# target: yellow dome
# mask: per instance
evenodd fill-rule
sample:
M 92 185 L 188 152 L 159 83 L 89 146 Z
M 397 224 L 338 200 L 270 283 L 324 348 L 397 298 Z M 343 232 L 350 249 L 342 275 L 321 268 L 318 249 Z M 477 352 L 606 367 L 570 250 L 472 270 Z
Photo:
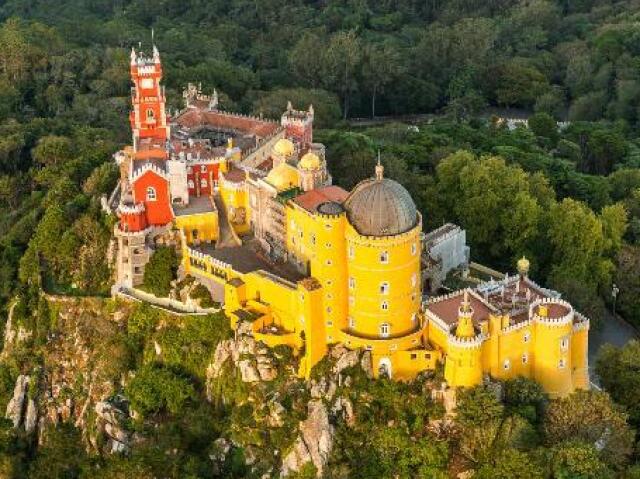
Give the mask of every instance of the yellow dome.
M 320 168 L 321 164 L 320 158 L 314 153 L 308 151 L 301 159 L 298 165 L 301 169 L 310 170 L 316 170 Z
M 283 163 L 272 169 L 265 179 L 265 180 L 279 191 L 281 191 L 298 186 L 298 173 L 295 168 L 285 163 Z
M 523 256 L 522 258 L 517 261 L 517 269 L 520 275 L 525 276 L 528 274 L 530 266 L 530 261 Z
M 295 150 L 294 144 L 289 140 L 285 138 L 280 138 L 275 144 L 273 148 L 274 153 L 283 156 L 287 157 L 292 156 Z

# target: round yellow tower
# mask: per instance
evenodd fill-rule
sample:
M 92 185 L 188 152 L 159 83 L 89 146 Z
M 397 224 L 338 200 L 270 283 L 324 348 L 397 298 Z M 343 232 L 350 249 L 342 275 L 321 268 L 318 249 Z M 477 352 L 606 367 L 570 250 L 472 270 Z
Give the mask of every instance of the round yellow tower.
M 375 178 L 366 180 L 357 185 L 344 204 L 347 211 L 348 224 L 346 230 L 348 289 L 347 332 L 354 336 L 381 340 L 401 337 L 420 329 L 418 314 L 420 302 L 420 244 L 421 218 L 408 192 L 399 183 L 383 177 L 383 165 L 377 164 Z
M 559 397 L 567 395 L 573 390 L 572 373 L 572 336 L 574 313 L 572 306 L 563 300 L 551 298 L 547 298 L 532 304 L 529 313 L 535 324 L 535 339 L 534 350 L 535 372 L 534 377 L 552 397 Z

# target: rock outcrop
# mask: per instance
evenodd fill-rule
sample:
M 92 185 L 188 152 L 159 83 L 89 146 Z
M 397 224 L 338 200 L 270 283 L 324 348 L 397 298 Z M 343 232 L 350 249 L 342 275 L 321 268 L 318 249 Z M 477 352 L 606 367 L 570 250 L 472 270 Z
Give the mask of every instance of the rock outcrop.
M 25 412 L 27 395 L 30 379 L 30 377 L 25 375 L 19 375 L 16 381 L 12 398 L 10 400 L 7 406 L 5 417 L 12 421 L 14 429 L 20 427 L 23 423 Z
M 123 396 L 116 396 L 107 400 L 96 403 L 95 410 L 97 416 L 96 421 L 98 430 L 103 434 L 106 442 L 105 452 L 112 453 L 124 453 L 128 452 L 130 448 L 131 436 L 130 432 L 123 426 L 129 415 L 128 401 Z
M 322 477 L 323 472 L 329 458 L 333 444 L 334 428 L 329 422 L 329 416 L 326 408 L 324 404 L 321 400 L 311 400 L 308 405 L 308 418 L 299 424 L 299 434 L 294 444 L 292 449 L 283 460 L 281 475 L 285 477 L 300 470 L 306 463 L 312 462 L 316 468 L 318 477 Z

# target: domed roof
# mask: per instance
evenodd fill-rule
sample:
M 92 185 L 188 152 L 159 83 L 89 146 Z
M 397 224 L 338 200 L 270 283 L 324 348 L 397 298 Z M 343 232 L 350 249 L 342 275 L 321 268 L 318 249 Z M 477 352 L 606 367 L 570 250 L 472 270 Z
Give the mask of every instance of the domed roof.
M 415 227 L 417 220 L 417 209 L 408 191 L 396 181 L 382 177 L 382 168 L 380 164 L 376 169 L 376 178 L 363 181 L 354 188 L 344 204 L 347 211 L 349 221 L 359 234 L 366 236 L 389 236 L 404 233 Z
M 281 191 L 298 186 L 298 173 L 295 168 L 286 163 L 283 163 L 272 169 L 266 177 L 265 180 L 279 191 Z
M 275 144 L 273 148 L 274 153 L 283 156 L 288 157 L 294 154 L 295 148 L 293 142 L 285 138 L 280 138 Z
M 321 163 L 320 158 L 316 154 L 312 152 L 308 152 L 303 156 L 298 164 L 299 168 L 307 170 L 316 170 L 321 167 Z

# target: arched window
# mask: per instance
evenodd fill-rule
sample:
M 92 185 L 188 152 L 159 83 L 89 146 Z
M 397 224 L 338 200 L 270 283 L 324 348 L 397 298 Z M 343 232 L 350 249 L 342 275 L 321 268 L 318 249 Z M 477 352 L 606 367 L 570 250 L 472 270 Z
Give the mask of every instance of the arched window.
M 148 108 L 146 113 L 147 117 L 147 120 L 153 120 L 155 115 L 154 114 L 154 110 L 150 108 Z
M 389 283 L 385 281 L 380 284 L 380 294 L 385 295 L 387 295 L 389 292 Z
M 387 311 L 389 307 L 388 300 L 387 302 L 386 300 L 381 303 L 381 308 L 383 311 Z
M 147 201 L 155 201 L 156 199 L 156 191 L 154 187 L 148 187 L 147 189 L 146 198 L 147 196 Z
M 388 337 L 390 333 L 390 325 L 387 323 L 382 323 L 379 328 L 380 330 L 380 336 L 383 337 Z
M 388 251 L 382 251 L 380 254 L 380 262 L 384 264 L 387 264 L 389 261 L 389 255 Z

